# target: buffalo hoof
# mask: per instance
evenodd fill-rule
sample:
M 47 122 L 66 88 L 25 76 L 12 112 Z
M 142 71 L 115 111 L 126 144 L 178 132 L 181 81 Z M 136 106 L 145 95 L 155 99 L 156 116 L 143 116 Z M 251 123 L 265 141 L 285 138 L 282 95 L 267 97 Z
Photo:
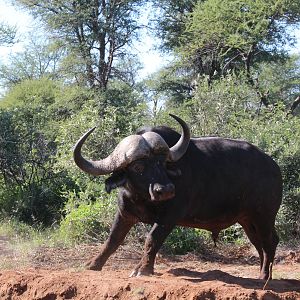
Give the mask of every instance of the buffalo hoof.
M 260 275 L 258 279 L 266 281 L 266 280 L 270 280 L 273 278 L 268 276 L 270 275 Z
M 262 272 L 259 276 L 259 278 L 257 279 L 264 280 L 271 280 L 272 278 L 272 273 L 266 273 Z
M 136 277 L 145 276 L 149 276 L 154 274 L 153 270 L 138 268 L 137 268 L 133 270 L 129 276 L 130 277 Z
M 101 271 L 102 268 L 101 265 L 94 261 L 90 261 L 92 262 L 88 262 L 85 266 L 86 269 L 89 270 L 97 271 Z

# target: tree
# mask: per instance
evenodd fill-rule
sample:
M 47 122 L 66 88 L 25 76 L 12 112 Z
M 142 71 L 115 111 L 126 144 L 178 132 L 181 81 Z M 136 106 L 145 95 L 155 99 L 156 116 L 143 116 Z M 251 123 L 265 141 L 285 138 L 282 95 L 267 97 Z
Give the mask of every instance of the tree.
M 272 104 L 280 102 L 283 102 L 291 113 L 297 113 L 298 109 L 300 93 L 300 73 L 299 69 L 300 59 L 299 55 L 291 55 L 290 57 L 275 61 L 271 61 L 263 62 L 254 65 L 253 69 L 253 73 L 259 82 L 260 87 L 268 92 L 268 101 Z
M 186 32 L 182 37 L 182 43 L 181 50 L 183 54 L 187 56 L 191 63 L 201 73 L 208 74 L 210 82 L 213 78 L 226 74 L 229 70 L 236 70 L 245 72 L 249 82 L 256 90 L 262 104 L 268 106 L 267 91 L 261 90 L 257 81 L 253 78 L 252 69 L 254 63 L 272 58 L 276 58 L 286 44 L 292 41 L 287 25 L 295 24 L 300 21 L 300 1 L 281 0 L 277 1 L 269 0 L 248 1 L 230 0 L 209 0 L 202 2 L 198 2 L 186 23 Z
M 192 75 L 189 69 L 183 67 L 180 62 L 174 63 L 168 66 L 153 74 L 143 81 L 145 97 L 150 104 L 152 108 L 153 116 L 156 117 L 160 110 L 164 107 L 172 108 L 181 104 L 185 101 L 189 99 L 193 96 L 193 92 Z
M 24 0 L 16 0 L 16 2 L 27 8 L 34 16 L 39 17 L 46 26 L 51 32 L 53 37 L 58 40 L 61 44 L 68 52 L 68 67 L 72 66 L 74 78 L 78 81 L 86 83 L 91 87 L 97 87 L 106 89 L 109 79 L 118 76 L 118 71 L 115 67 L 115 62 L 124 58 L 128 52 L 128 48 L 140 27 L 137 21 L 138 13 L 138 9 L 143 0 L 129 0 L 125 1 L 119 0 L 102 0 L 94 1 L 90 0 L 80 1 L 58 0 L 50 1 Z
M 71 187 L 71 181 L 67 179 L 66 172 L 55 172 L 52 166 L 56 159 L 54 155 L 56 150 L 56 145 L 51 134 L 47 135 L 42 129 L 42 125 L 46 118 L 45 111 L 42 106 L 34 109 L 29 106 L 16 108 L 5 110 L 0 109 L 0 124 L 2 129 L 0 135 L 0 207 L 2 215 L 11 216 L 13 215 L 23 221 L 31 223 L 40 222 L 49 225 L 59 217 L 63 202 L 60 192 L 62 186 L 69 184 Z
M 62 194 L 67 187 L 71 190 L 77 188 L 69 173 L 70 163 L 70 156 L 64 167 L 60 167 L 62 159 L 60 150 L 61 144 L 66 145 L 66 140 L 60 142 L 60 135 L 62 130 L 66 130 L 70 141 L 65 151 L 71 156 L 71 148 L 83 129 L 77 123 L 72 127 L 81 132 L 71 141 L 70 130 L 67 123 L 69 119 L 74 119 L 85 103 L 89 103 L 93 96 L 91 89 L 74 86 L 66 86 L 57 81 L 44 78 L 37 80 L 25 80 L 11 87 L 0 103 L 0 125 L 1 129 L 0 136 L 0 214 L 8 216 L 12 216 L 28 223 L 34 223 L 38 222 L 48 226 L 61 218 L 62 209 L 65 199 Z M 83 111 L 90 117 L 98 117 L 87 109 Z
M 19 107 L 26 106 L 31 108 L 40 106 L 43 109 L 54 103 L 60 87 L 59 83 L 45 77 L 38 80 L 24 80 L 18 84 L 14 86 L 12 86 L 3 98 L 0 103 L 0 108 Z
M 10 26 L 2 22 L 0 24 L 0 46 L 8 46 L 13 44 L 15 40 L 16 33 L 16 29 L 14 26 Z
M 172 51 L 176 48 L 180 46 L 180 41 L 179 37 L 184 34 L 185 30 L 185 22 L 188 14 L 192 13 L 194 7 L 198 0 L 162 0 L 164 1 L 157 0 L 153 0 L 154 7 L 158 13 L 156 17 L 154 17 L 154 30 L 157 35 L 161 40 L 161 50 Z
M 23 51 L 11 55 L 7 63 L 0 66 L 0 76 L 1 80 L 5 86 L 9 86 L 17 84 L 24 80 L 37 79 L 44 77 L 48 77 L 53 79 L 57 79 L 63 76 L 60 67 L 60 61 L 64 54 L 64 50 L 59 48 L 52 42 L 45 38 L 41 38 L 31 35 L 28 40 L 27 44 L 25 46 Z

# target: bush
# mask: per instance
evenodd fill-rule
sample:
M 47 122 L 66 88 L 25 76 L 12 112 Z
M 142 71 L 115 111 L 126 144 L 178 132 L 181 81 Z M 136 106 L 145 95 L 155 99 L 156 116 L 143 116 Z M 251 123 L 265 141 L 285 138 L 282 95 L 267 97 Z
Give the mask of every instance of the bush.
M 180 254 L 178 255 L 189 253 L 187 252 L 192 252 L 197 251 L 197 249 L 201 248 L 201 243 L 203 243 L 204 237 L 203 239 L 202 231 L 192 228 L 187 228 L 176 226 L 171 233 L 167 238 L 163 245 L 162 249 L 167 253 L 172 254 Z
M 243 244 L 246 240 L 247 239 L 243 229 L 239 224 L 235 224 L 225 229 L 220 232 L 218 239 L 220 241 L 226 243 Z
M 14 86 L 6 95 L 0 103 L 1 108 L 21 106 L 29 106 L 33 107 L 43 105 L 44 108 L 53 103 L 54 103 L 56 95 L 59 90 L 59 83 L 54 81 L 47 78 L 42 78 L 38 80 L 25 80 Z
M 32 108 L 28 107 L 19 107 L 3 110 L 0 109 L 0 127 L 4 129 L 0 133 L 0 164 L 1 168 L 0 179 L 0 208 L 2 215 L 8 216 L 12 216 L 30 224 L 38 223 L 42 223 L 47 226 L 51 225 L 59 216 L 59 212 L 63 204 L 63 200 L 60 194 L 62 187 L 67 185 L 71 188 L 75 186 L 64 170 L 54 170 L 53 166 L 57 159 L 56 155 L 56 146 L 52 132 L 45 132 L 43 125 L 47 119 L 47 114 L 39 107 Z
M 71 243 L 90 242 L 103 242 L 107 237 L 111 227 L 116 210 L 115 194 L 107 195 L 102 188 L 103 186 L 95 188 L 96 183 L 91 183 L 85 192 L 68 191 L 64 196 L 69 198 L 64 208 L 65 216 L 61 221 L 59 230 L 62 239 Z M 91 198 L 98 199 L 91 202 Z

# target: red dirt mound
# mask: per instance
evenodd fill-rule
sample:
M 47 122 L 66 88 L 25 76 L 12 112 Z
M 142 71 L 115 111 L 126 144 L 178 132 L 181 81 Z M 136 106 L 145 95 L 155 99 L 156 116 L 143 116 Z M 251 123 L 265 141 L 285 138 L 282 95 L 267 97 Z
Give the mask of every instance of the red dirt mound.
M 244 299 L 260 299 L 264 300 L 279 299 L 295 300 L 300 298 L 300 251 L 278 251 L 273 270 L 273 279 L 267 283 L 265 290 L 263 290 L 265 282 L 257 279 L 259 266 L 258 258 L 251 247 L 235 247 L 209 251 L 197 255 L 191 254 L 183 256 L 158 256 L 155 266 L 156 275 L 148 277 L 128 278 L 129 274 L 139 260 L 140 254 L 125 246 L 121 247 L 110 259 L 107 264 L 101 272 L 87 271 L 82 268 L 85 261 L 97 252 L 98 246 L 82 246 L 71 249 L 44 247 L 35 250 L 29 257 L 29 268 L 13 270 L 0 270 L 0 299 L 10 300 L 26 299 L 41 300 L 78 299 L 131 299 L 135 300 L 154 299 L 189 299 L 193 300 Z M 10 251 L 0 253 L 0 259 L 5 255 L 14 255 Z
M 184 268 L 173 268 L 164 270 L 150 277 L 128 278 L 128 271 L 120 270 L 116 271 L 110 270 L 105 270 L 101 272 L 85 271 L 77 272 L 68 270 L 62 271 L 37 270 L 15 271 L 6 271 L 1 273 L 0 280 L 0 299 L 37 299 L 41 300 L 68 299 L 134 299 L 138 300 L 147 299 L 204 299 L 290 299 L 300 299 L 300 281 L 296 280 L 275 279 L 269 282 L 265 290 L 262 290 L 264 282 L 254 279 L 231 275 L 226 272 L 218 270 L 213 270 L 204 272 L 191 270 Z

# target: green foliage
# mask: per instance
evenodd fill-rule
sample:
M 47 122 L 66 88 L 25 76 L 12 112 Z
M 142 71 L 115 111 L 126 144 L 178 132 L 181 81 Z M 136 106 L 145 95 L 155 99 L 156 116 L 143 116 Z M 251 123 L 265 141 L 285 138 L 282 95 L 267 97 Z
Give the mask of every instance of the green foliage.
M 201 246 L 201 242 L 203 242 L 203 238 L 201 234 L 201 232 L 196 229 L 190 228 L 185 228 L 177 226 L 173 230 L 166 240 L 163 245 L 163 250 L 171 254 L 185 254 L 188 252 L 198 251 Z
M 101 105 L 99 113 L 104 116 L 107 116 L 103 108 L 111 109 L 115 110 L 116 126 L 119 130 L 119 134 L 123 136 L 129 133 L 133 133 L 137 128 L 144 124 L 144 120 L 148 119 L 148 108 L 143 98 L 138 91 L 127 83 L 120 81 L 111 81 L 106 90 L 106 91 L 101 94 L 101 102 L 99 106 Z
M 57 133 L 56 129 L 60 122 L 53 122 L 52 115 L 56 101 L 63 93 L 63 87 L 58 83 L 44 78 L 36 81 L 25 81 L 13 88 L 7 95 L 2 103 L 3 107 L 0 111 L 0 125 L 3 129 L 0 133 L 0 163 L 1 167 L 0 178 L 0 208 L 2 215 L 15 217 L 25 222 L 32 223 L 40 223 L 48 225 L 60 218 L 60 210 L 62 209 L 64 200 L 60 193 L 65 186 L 71 188 L 75 186 L 74 182 L 68 177 L 66 169 L 54 168 L 58 159 L 57 154 Z
M 47 78 L 42 78 L 39 80 L 25 80 L 14 86 L 5 96 L 0 102 L 0 108 L 23 106 L 33 107 L 40 106 L 44 108 L 51 104 L 55 101 L 56 94 L 59 88 L 58 83 Z
M 162 247 L 163 251 L 169 254 L 180 255 L 185 254 L 189 252 L 194 252 L 199 253 L 203 249 L 204 245 L 213 245 L 213 240 L 211 232 L 201 229 L 189 228 L 177 226 L 173 230 L 164 243 Z M 239 224 L 236 224 L 220 232 L 217 238 L 217 243 L 229 244 L 230 243 L 239 244 L 243 244 L 246 240 L 244 232 L 242 228 Z
M 154 11 L 154 26 L 156 35 L 161 39 L 162 46 L 161 44 L 162 49 L 168 51 L 172 50 L 180 45 L 180 36 L 184 33 L 185 29 L 185 23 L 188 13 L 192 12 L 194 7 L 197 2 L 196 0 L 155 0 L 151 2 L 153 2 L 155 10 Z
M 194 135 L 224 135 L 228 133 L 227 126 L 229 124 L 231 117 L 240 112 L 244 112 L 248 115 L 252 115 L 258 107 L 258 99 L 254 90 L 246 84 L 242 76 L 229 75 L 219 80 L 214 81 L 209 85 L 207 81 L 208 78 L 205 76 L 199 79 L 195 89 L 194 97 L 190 100 L 185 102 L 182 107 Z
M 284 59 L 276 61 L 269 61 L 260 63 L 255 66 L 255 71 L 257 79 L 262 89 L 268 91 L 268 98 L 270 103 L 275 103 L 279 101 L 283 102 L 290 108 L 293 102 L 300 93 L 300 78 L 299 63 L 300 65 L 299 55 L 292 55 Z
M 234 50 L 234 55 L 242 56 L 254 48 L 271 50 L 271 46 L 275 49 L 282 45 L 290 38 L 283 24 L 289 22 L 291 23 L 299 21 L 300 11 L 295 2 L 285 0 L 277 1 L 270 0 L 268 1 L 243 1 L 235 0 L 233 1 L 209 0 L 202 2 L 198 2 L 187 24 L 187 29 L 188 33 L 187 38 L 189 42 L 187 46 L 192 52 L 198 49 L 207 49 L 204 51 L 215 51 L 218 55 L 227 56 Z
M 0 163 L 1 167 L 0 178 L 0 208 L 2 213 L 9 216 L 13 215 L 23 221 L 31 223 L 37 223 L 41 222 L 46 225 L 51 223 L 58 216 L 58 212 L 62 204 L 62 200 L 60 196 L 60 190 L 62 186 L 72 184 L 66 175 L 65 171 L 54 172 L 52 166 L 56 159 L 54 155 L 56 151 L 56 146 L 52 137 L 52 133 L 48 135 L 43 129 L 44 122 L 47 120 L 41 108 L 30 108 L 20 107 L 15 109 L 5 110 L 0 110 L 0 126 L 5 130 L 0 132 Z
M 15 219 L 2 219 L 0 223 L 0 235 L 5 236 L 10 239 L 13 239 L 17 237 L 19 239 L 30 239 L 35 235 L 36 235 L 37 230 L 35 229 L 31 226 L 23 222 L 21 222 Z
M 268 99 L 268 89 L 264 90 L 260 85 L 260 80 L 254 72 L 253 68 L 255 64 L 264 61 L 277 60 L 285 56 L 285 45 L 292 44 L 294 40 L 288 29 L 288 25 L 299 23 L 300 15 L 299 6 L 294 4 L 300 1 L 293 2 L 284 0 L 276 1 L 270 0 L 248 1 L 230 0 L 226 1 L 220 0 L 209 0 L 207 1 L 198 1 L 192 12 L 186 20 L 186 30 L 181 36 L 181 44 L 178 48 L 181 57 L 189 67 L 195 73 L 195 77 L 198 75 L 207 75 L 209 83 L 233 71 L 238 72 L 242 72 L 246 74 L 246 82 L 256 89 L 262 103 L 267 106 L 269 102 Z
M 63 219 L 60 224 L 59 232 L 62 239 L 71 243 L 88 242 L 93 241 L 102 242 L 107 238 L 116 209 L 115 194 L 107 195 L 104 191 L 103 186 L 99 189 L 99 183 L 93 184 L 93 183 L 88 186 L 86 190 L 78 192 L 72 191 L 67 191 L 64 196 L 68 199 L 65 206 L 64 211 L 66 215 Z M 92 201 L 91 199 L 96 199 Z
M 244 232 L 242 228 L 239 224 L 235 224 L 220 232 L 217 240 L 222 243 L 227 243 L 241 244 L 245 243 L 246 237 Z
M 0 65 L 0 75 L 2 86 L 11 86 L 26 80 L 35 79 L 40 79 L 44 77 L 55 79 L 61 78 L 61 68 L 59 68 L 59 63 L 63 55 L 63 50 L 59 49 L 45 37 L 42 39 L 31 35 L 26 42 L 22 52 L 18 52 L 10 55 L 7 62 Z
M 143 91 L 147 100 L 148 100 L 151 106 L 153 106 L 153 115 L 155 118 L 163 106 L 171 107 L 182 103 L 186 100 L 191 99 L 193 90 L 192 83 L 192 76 L 191 72 L 187 71 L 182 64 L 179 62 L 171 65 L 155 73 L 147 78 L 143 83 L 144 87 Z

